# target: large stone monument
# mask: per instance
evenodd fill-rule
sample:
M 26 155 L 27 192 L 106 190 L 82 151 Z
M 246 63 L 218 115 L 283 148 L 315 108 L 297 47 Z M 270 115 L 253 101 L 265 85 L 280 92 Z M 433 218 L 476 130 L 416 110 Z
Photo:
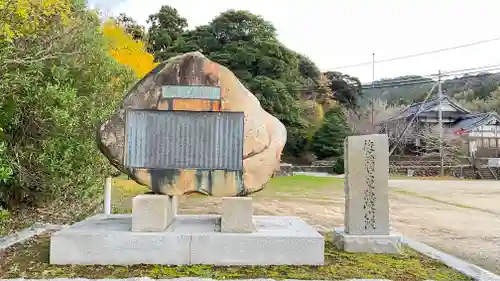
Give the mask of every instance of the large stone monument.
M 297 217 L 279 217 L 253 216 L 251 197 L 244 197 L 262 189 L 278 166 L 286 139 L 286 129 L 280 121 L 262 109 L 259 102 L 228 69 L 195 52 L 173 58 L 161 64 L 135 85 L 125 97 L 121 107 L 98 129 L 98 147 L 114 166 L 138 182 L 151 188 L 150 194 L 139 195 L 133 199 L 132 215 L 95 216 L 53 234 L 51 238 L 50 262 L 54 264 L 204 264 L 225 265 L 322 264 L 324 260 L 324 238 L 315 230 Z M 178 215 L 174 196 L 187 195 L 192 193 L 223 197 L 220 215 Z
M 171 195 L 181 195 L 196 192 L 213 196 L 245 196 L 261 190 L 279 165 L 282 151 L 286 142 L 286 129 L 282 123 L 263 109 L 256 97 L 245 88 L 231 71 L 224 67 L 207 59 L 201 53 L 195 52 L 172 58 L 159 65 L 134 86 L 125 97 L 120 108 L 100 126 L 98 133 L 98 147 L 113 165 L 139 183 L 150 187 L 153 192 Z
M 389 220 L 388 180 L 389 176 L 389 148 L 387 135 L 375 134 L 373 135 L 350 136 L 345 139 L 344 144 L 345 162 L 345 207 L 344 228 L 338 228 L 334 230 L 334 242 L 338 248 L 351 252 L 384 253 L 399 253 L 401 249 L 401 237 L 390 233 Z

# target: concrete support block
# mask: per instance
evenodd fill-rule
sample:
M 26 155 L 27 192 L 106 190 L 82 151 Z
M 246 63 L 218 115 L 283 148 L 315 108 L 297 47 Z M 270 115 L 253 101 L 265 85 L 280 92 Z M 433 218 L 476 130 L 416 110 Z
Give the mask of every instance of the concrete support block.
M 142 195 L 139 195 L 133 198 L 132 203 L 132 232 L 163 232 L 170 225 L 174 218 L 173 206 L 172 202 L 173 200 L 171 196 L 146 194 Z
M 171 225 L 175 218 L 178 214 L 178 207 L 179 209 L 178 201 L 178 197 L 176 196 L 168 196 L 168 204 L 167 206 L 169 211 L 167 213 L 167 227 Z
M 252 201 L 252 197 L 226 197 L 222 199 L 221 232 L 226 233 L 251 233 L 254 229 L 252 218 L 253 212 Z
M 178 215 L 179 213 L 179 196 L 172 196 L 171 200 L 172 200 L 171 208 L 172 212 L 172 214 L 174 217 Z
M 396 254 L 400 254 L 402 251 L 402 240 L 401 236 L 395 234 L 383 235 L 353 235 L 345 233 L 344 228 L 335 228 L 333 234 L 333 242 L 336 246 L 338 248 L 347 252 L 360 253 L 375 253 Z

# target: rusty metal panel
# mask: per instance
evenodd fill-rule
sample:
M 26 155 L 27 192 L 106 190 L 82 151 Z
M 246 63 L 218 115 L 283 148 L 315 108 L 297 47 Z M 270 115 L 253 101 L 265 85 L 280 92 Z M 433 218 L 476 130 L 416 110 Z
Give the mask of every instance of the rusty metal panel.
M 196 99 L 200 99 L 219 100 L 221 97 L 221 92 L 220 87 L 208 86 L 192 86 L 169 85 L 162 86 L 162 98 L 177 98 Z
M 221 107 L 221 100 L 195 99 L 188 99 L 174 98 L 172 99 L 164 99 L 159 101 L 157 108 L 159 110 L 176 110 L 197 111 L 220 111 Z
M 199 111 L 220 111 L 221 105 L 221 104 L 220 100 L 195 99 L 173 99 L 172 102 L 173 105 L 172 110 L 178 110 Z
M 243 160 L 244 116 L 243 112 L 210 112 L 188 111 L 127 110 L 126 121 L 126 148 L 125 166 L 132 168 L 165 169 L 195 169 L 218 170 L 229 170 L 238 171 L 242 170 Z

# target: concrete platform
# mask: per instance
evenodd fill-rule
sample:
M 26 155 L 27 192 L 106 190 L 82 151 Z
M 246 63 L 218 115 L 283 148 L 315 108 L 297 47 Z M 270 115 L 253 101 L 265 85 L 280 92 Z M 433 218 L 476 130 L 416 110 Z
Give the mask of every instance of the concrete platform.
M 220 215 L 178 215 L 165 232 L 131 232 L 131 215 L 97 215 L 51 235 L 50 264 L 92 264 L 111 265 L 156 264 L 184 265 L 191 264 L 237 265 L 319 265 L 324 263 L 324 238 L 313 228 L 297 217 L 273 216 L 253 216 L 254 233 L 220 233 Z
M 402 238 L 399 234 L 379 235 L 353 235 L 345 233 L 344 228 L 335 228 L 333 232 L 333 242 L 337 248 L 347 252 L 360 253 L 400 254 L 402 250 Z

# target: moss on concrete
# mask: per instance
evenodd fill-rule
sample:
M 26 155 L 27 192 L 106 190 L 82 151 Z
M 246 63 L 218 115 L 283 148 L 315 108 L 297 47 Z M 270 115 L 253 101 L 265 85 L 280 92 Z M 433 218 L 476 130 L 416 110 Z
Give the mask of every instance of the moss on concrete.
M 48 264 L 49 246 L 49 234 L 45 234 L 28 241 L 24 244 L 15 246 L 0 254 L 0 278 L 72 278 L 76 277 L 97 279 L 104 278 L 148 277 L 154 278 L 199 277 L 219 279 L 265 278 L 282 279 L 317 279 L 340 280 L 359 278 L 387 279 L 395 281 L 411 281 L 432 279 L 438 281 L 451 280 L 449 281 L 472 280 L 441 263 L 423 256 L 407 248 L 403 255 L 359 254 L 346 253 L 338 250 L 330 243 L 326 243 L 325 256 L 326 264 L 322 266 L 234 266 L 228 267 L 204 265 L 178 266 L 144 265 L 122 266 L 57 266 Z

